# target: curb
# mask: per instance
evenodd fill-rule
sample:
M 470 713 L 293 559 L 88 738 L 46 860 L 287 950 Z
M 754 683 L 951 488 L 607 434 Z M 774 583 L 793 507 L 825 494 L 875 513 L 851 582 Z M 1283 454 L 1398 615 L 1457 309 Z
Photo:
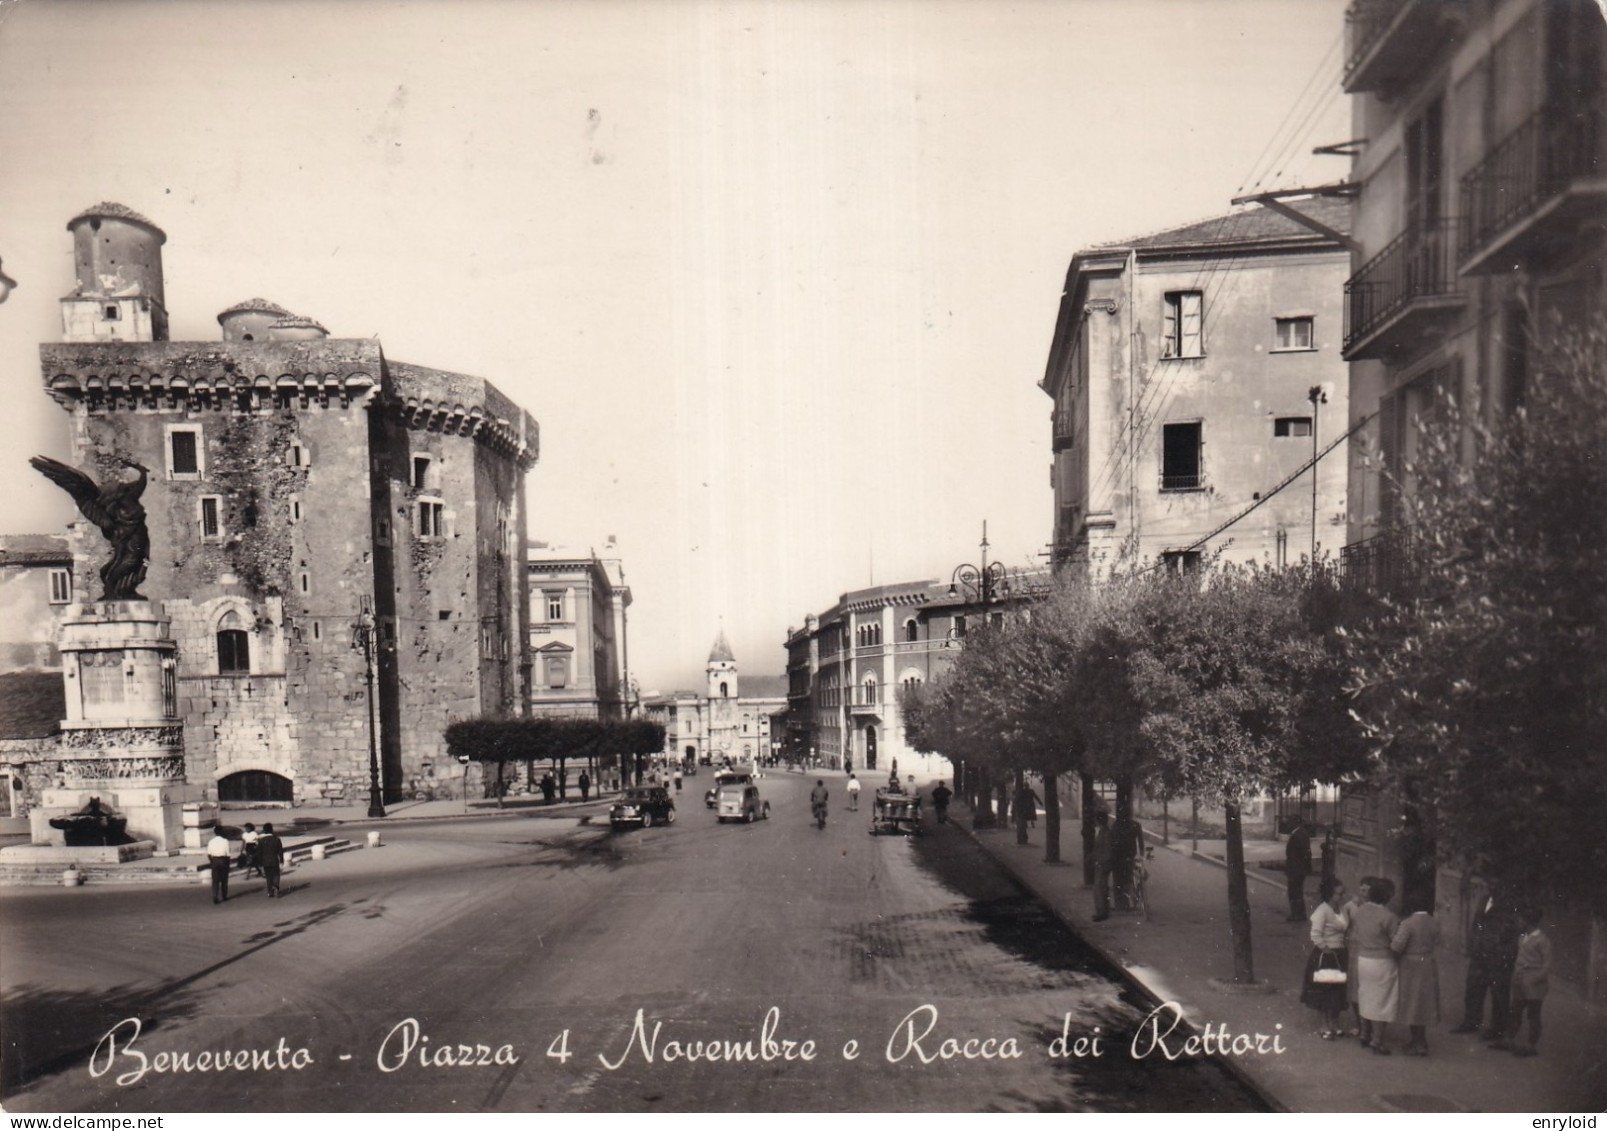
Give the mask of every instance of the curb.
M 974 834 L 966 822 L 951 820 L 947 823 L 954 825 L 1007 873 L 1018 888 L 1038 899 L 1085 945 L 1096 952 L 1117 972 L 1124 983 L 1144 1000 L 1157 1007 L 1163 1004 L 1149 987 L 1133 975 L 1117 956 L 1111 954 L 1104 945 L 1086 936 L 1075 921 L 1050 898 L 1036 889 L 1005 857 L 992 853 Z M 1295 1111 L 1269 1090 L 1263 1082 L 1253 1077 L 1240 1065 L 1229 1058 L 1213 1055 L 1212 1059 L 1250 1090 L 1263 1099 L 1271 1110 L 1280 1114 L 1291 1114 Z M 1185 1020 L 1183 1024 L 1194 1030 L 1193 1024 Z

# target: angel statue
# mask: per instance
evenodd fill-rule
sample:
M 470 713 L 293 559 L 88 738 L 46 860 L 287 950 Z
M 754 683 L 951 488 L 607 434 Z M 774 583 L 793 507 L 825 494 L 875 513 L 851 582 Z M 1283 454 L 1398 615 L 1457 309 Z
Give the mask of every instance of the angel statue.
M 37 470 L 72 496 L 82 514 L 100 529 L 112 548 L 111 557 L 100 570 L 104 600 L 144 600 L 137 590 L 145 578 L 150 545 L 145 511 L 139 500 L 147 484 L 148 469 L 134 460 L 124 458 L 119 462 L 139 472 L 133 481 L 114 481 L 100 486 L 78 469 L 45 456 L 35 456 L 28 461 Z

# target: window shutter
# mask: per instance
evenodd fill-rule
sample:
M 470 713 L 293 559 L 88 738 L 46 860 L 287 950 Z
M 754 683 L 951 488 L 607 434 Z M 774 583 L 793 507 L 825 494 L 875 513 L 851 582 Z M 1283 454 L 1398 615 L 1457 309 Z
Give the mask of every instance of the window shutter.
M 1203 356 L 1202 297 L 1201 292 L 1187 292 L 1181 295 L 1181 313 L 1180 356 L 1187 357 Z
M 1177 356 L 1178 332 L 1178 295 L 1166 295 L 1164 303 L 1162 342 L 1162 357 L 1168 358 Z

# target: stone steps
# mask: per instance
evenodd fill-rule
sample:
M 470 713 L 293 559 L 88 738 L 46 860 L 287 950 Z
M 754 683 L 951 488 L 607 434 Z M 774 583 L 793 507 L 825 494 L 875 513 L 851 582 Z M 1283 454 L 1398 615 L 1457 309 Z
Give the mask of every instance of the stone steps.
M 81 863 L 79 869 L 81 885 L 139 885 L 156 884 L 205 885 L 209 882 L 209 870 L 205 860 L 194 855 L 166 856 L 116 863 Z M 0 886 L 62 886 L 62 876 L 65 866 L 60 863 L 0 861 Z M 326 857 L 357 849 L 362 846 L 344 838 L 331 835 L 292 839 L 287 845 L 286 860 L 289 866 L 312 862 L 314 845 L 322 845 Z M 243 869 L 237 866 L 230 872 L 233 878 L 243 877 Z

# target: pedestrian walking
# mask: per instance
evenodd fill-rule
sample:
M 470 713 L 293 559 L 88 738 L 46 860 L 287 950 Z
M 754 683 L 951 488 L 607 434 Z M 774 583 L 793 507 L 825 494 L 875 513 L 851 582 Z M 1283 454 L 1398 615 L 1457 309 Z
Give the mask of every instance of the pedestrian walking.
M 1286 882 L 1289 913 L 1288 922 L 1304 922 L 1307 918 L 1305 906 L 1304 885 L 1311 870 L 1310 849 L 1311 842 L 1310 829 L 1303 818 L 1289 836 L 1286 846 Z
M 848 796 L 848 811 L 857 811 L 859 797 L 861 790 L 861 783 L 854 774 L 850 771 L 845 788 Z
M 1505 1037 L 1508 1025 L 1512 975 L 1521 927 L 1517 916 L 1504 896 L 1492 891 L 1481 903 L 1471 922 L 1466 943 L 1468 960 L 1464 990 L 1462 1019 L 1452 1033 L 1480 1033 L 1485 1040 L 1500 1040 Z M 1490 1023 L 1481 1030 L 1486 995 L 1490 1000 Z
M 1512 974 L 1512 994 L 1508 1030 L 1503 1040 L 1493 1043 L 1490 1048 L 1510 1049 L 1516 1056 L 1527 1057 L 1536 1056 L 1542 1025 L 1542 1006 L 1549 989 L 1549 974 L 1552 962 L 1552 944 L 1541 928 L 1542 912 L 1540 908 L 1530 908 L 1523 913 L 1522 920 L 1525 930 L 1518 942 L 1516 959 Z M 1528 1037 L 1526 1043 L 1518 1038 L 1526 1015 L 1528 1019 Z
M 1397 957 L 1399 976 L 1399 997 L 1396 1022 L 1408 1026 L 1409 1040 L 1403 1051 L 1407 1055 L 1424 1056 L 1428 1054 L 1426 1028 L 1430 1021 L 1439 1021 L 1439 982 L 1436 952 L 1440 941 L 1440 927 L 1432 912 L 1429 897 L 1422 897 L 1394 933 L 1391 946 Z
M 1376 881 L 1376 877 L 1364 876 L 1358 881 L 1357 893 L 1342 905 L 1340 912 L 1347 922 L 1345 937 L 1347 960 L 1347 976 L 1346 987 L 1347 999 L 1354 1017 L 1355 1029 L 1346 1035 L 1358 1035 L 1362 1030 L 1362 1021 L 1359 1004 L 1359 987 L 1358 950 L 1355 944 L 1356 930 L 1356 910 L 1369 901 L 1370 886 Z
M 1359 981 L 1358 999 L 1361 1022 L 1360 1042 L 1378 1055 L 1389 1055 L 1390 1051 L 1385 1042 L 1386 1026 L 1396 1019 L 1399 995 L 1397 959 L 1391 944 L 1401 920 L 1386 906 L 1395 893 L 1393 883 L 1386 878 L 1375 878 L 1369 888 L 1368 901 L 1354 912 L 1356 926 L 1354 944 L 1358 952 L 1357 964 Z
M 212 896 L 215 905 L 228 899 L 228 885 L 229 873 L 233 863 L 231 856 L 230 843 L 224 833 L 221 825 L 216 825 L 212 836 L 208 842 L 206 850 L 210 872 Z
M 948 788 L 941 779 L 932 791 L 931 795 L 937 817 L 938 823 L 946 823 L 948 806 L 953 795 L 953 791 Z
M 244 870 L 244 878 L 251 878 L 253 873 L 261 877 L 262 873 L 258 856 L 258 841 L 260 835 L 256 829 L 254 823 L 248 822 L 243 827 L 241 840 L 242 844 L 241 858 Z
M 280 838 L 275 834 L 271 823 L 265 823 L 257 845 L 262 874 L 265 879 L 269 898 L 274 898 L 279 895 L 281 874 L 284 858 L 284 847 Z
M 1110 882 L 1114 859 L 1114 848 L 1108 811 L 1100 810 L 1095 815 L 1095 829 L 1093 850 L 1095 866 L 1094 897 L 1095 913 L 1092 919 L 1097 922 L 1110 918 Z
M 551 773 L 547 772 L 538 784 L 544 800 L 544 804 L 552 805 L 556 792 L 556 783 Z
M 1349 922 L 1342 910 L 1345 894 L 1344 886 L 1336 877 L 1322 881 L 1321 900 L 1310 917 L 1310 938 L 1312 946 L 1305 967 L 1301 1002 L 1322 1015 L 1321 1039 L 1334 1040 L 1344 1035 L 1340 1017 L 1347 1007 L 1348 960 L 1346 938 Z
M 591 783 L 591 779 L 588 773 L 583 769 L 580 774 L 577 782 L 583 802 L 588 800 Z

